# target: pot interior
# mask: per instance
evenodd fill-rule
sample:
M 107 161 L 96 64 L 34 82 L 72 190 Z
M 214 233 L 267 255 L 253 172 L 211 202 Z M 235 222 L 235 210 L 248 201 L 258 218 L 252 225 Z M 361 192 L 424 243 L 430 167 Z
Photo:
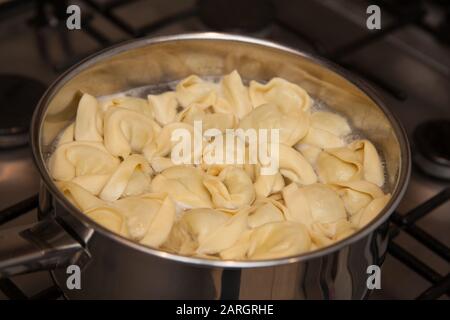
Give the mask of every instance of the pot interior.
M 350 75 L 331 64 L 305 54 L 271 43 L 244 37 L 207 33 L 138 40 L 120 45 L 104 51 L 84 61 L 67 72 L 49 89 L 41 101 L 35 115 L 33 129 L 33 147 L 38 166 L 44 179 L 57 192 L 45 167 L 45 160 L 52 149 L 52 143 L 63 128 L 73 121 L 81 93 L 86 92 L 96 96 L 103 96 L 144 86 L 149 86 L 155 89 L 193 74 L 203 77 L 219 77 L 236 69 L 245 80 L 267 81 L 274 77 L 280 77 L 297 84 L 307 90 L 311 97 L 347 117 L 354 131 L 373 142 L 384 160 L 386 179 L 384 192 L 390 192 L 393 196 L 390 203 L 380 215 L 376 225 L 380 224 L 382 219 L 399 199 L 404 189 L 408 177 L 409 163 L 408 143 L 401 127 L 386 108 L 382 106 L 367 86 L 355 79 Z

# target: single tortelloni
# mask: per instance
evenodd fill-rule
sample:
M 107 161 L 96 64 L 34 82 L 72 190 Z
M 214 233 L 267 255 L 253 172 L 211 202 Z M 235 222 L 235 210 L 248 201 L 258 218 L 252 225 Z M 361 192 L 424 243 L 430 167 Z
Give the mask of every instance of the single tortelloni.
M 313 184 L 308 186 L 300 187 L 293 183 L 283 189 L 283 197 L 289 210 L 286 219 L 289 221 L 300 222 L 309 227 L 314 223 L 330 223 L 347 218 L 345 207 L 343 202 L 335 191 L 329 186 L 321 184 Z
M 285 221 L 264 224 L 256 228 L 243 233 L 234 246 L 220 252 L 221 258 L 226 259 L 238 260 L 249 259 L 255 260 L 272 259 L 297 255 L 309 251 L 311 247 L 311 239 L 306 228 L 302 223 Z
M 269 103 L 260 106 L 245 116 L 239 123 L 239 127 L 245 130 L 250 129 L 256 129 L 259 133 L 261 128 L 268 130 L 275 129 L 279 129 L 279 142 L 287 145 L 292 146 L 305 136 L 308 131 L 309 123 L 309 115 L 300 109 L 289 106 L 285 106 Z
M 90 192 L 86 189 L 75 183 L 70 181 L 58 181 L 55 183 L 58 188 L 64 195 L 72 204 L 83 212 L 96 207 L 100 207 L 105 205 L 105 202 L 95 196 Z
M 174 166 L 163 171 L 154 177 L 151 184 L 151 189 L 155 192 L 166 192 L 172 197 L 179 209 L 206 208 L 212 208 L 213 206 L 210 194 L 203 184 L 204 174 L 200 169 L 188 166 Z
M 361 154 L 347 147 L 337 148 L 328 149 L 320 153 L 317 159 L 316 164 L 317 171 L 320 179 L 323 183 L 342 182 L 354 180 L 360 180 L 362 177 L 362 159 Z
M 100 109 L 99 104 L 96 98 L 90 95 L 85 93 L 81 98 L 79 102 L 74 127 L 74 137 L 76 141 L 84 141 L 99 142 L 103 141 L 103 120 Z
M 178 114 L 177 121 L 187 123 L 193 126 L 195 121 L 200 121 L 202 125 L 202 129 L 205 131 L 209 129 L 217 129 L 221 132 L 224 133 L 226 129 L 231 129 L 235 128 L 238 123 L 238 119 L 234 114 L 224 113 L 214 113 L 210 111 L 210 108 L 205 109 L 195 104 L 191 104 L 190 106 Z
M 261 175 L 261 170 L 258 165 L 255 171 L 255 178 L 254 187 L 257 198 L 265 198 L 269 196 L 274 193 L 280 192 L 284 188 L 285 184 L 284 178 L 280 172 L 278 172 L 272 175 Z
M 222 225 L 232 216 L 221 211 L 209 208 L 199 208 L 197 209 L 192 209 L 185 212 L 180 220 L 180 224 L 184 224 L 189 231 L 192 236 L 196 239 L 198 243 L 204 243 L 205 239 L 214 231 L 221 225 Z
M 130 197 L 118 200 L 114 202 L 104 202 L 96 206 L 92 206 L 83 210 L 86 215 L 103 226 L 115 232 L 146 245 L 153 247 L 159 247 L 162 243 L 166 241 L 173 225 L 175 217 L 175 206 L 173 202 L 166 193 L 151 193 L 134 197 Z
M 350 216 L 350 217 L 357 213 L 364 208 L 373 200 L 380 197 L 383 197 L 384 195 L 383 191 L 376 185 L 370 182 L 363 180 L 357 180 L 359 181 L 336 182 L 332 185 L 340 196 L 344 203 L 346 210 Z
M 121 213 L 125 218 L 126 226 L 126 230 L 130 238 L 143 244 L 153 247 L 158 247 L 164 243 L 167 239 L 174 223 L 176 214 L 175 205 L 170 196 L 166 192 L 160 193 L 151 193 L 120 199 L 113 203 L 113 207 Z
M 313 168 L 309 162 L 297 151 L 294 148 L 281 144 L 279 146 L 279 170 L 282 175 L 287 178 L 293 182 L 303 185 L 313 184 L 317 182 L 317 176 Z
M 170 157 L 167 157 L 155 156 L 151 158 L 150 163 L 152 169 L 157 173 L 159 173 L 169 168 L 176 166 L 177 164 L 174 163 Z
M 168 240 L 163 244 L 163 248 L 176 253 L 187 255 L 193 255 L 201 257 L 207 256 L 210 258 L 235 244 L 243 232 L 248 229 L 247 220 L 248 210 L 244 210 L 233 216 L 219 210 L 200 208 L 186 211 L 173 228 Z
M 242 208 L 244 206 L 249 205 L 255 200 L 255 191 L 251 180 L 244 170 L 232 166 L 228 166 L 223 169 L 218 176 L 206 176 L 203 183 L 211 195 L 215 207 L 234 210 Z
M 66 143 L 73 142 L 75 138 L 75 123 L 72 123 L 64 129 L 58 136 L 56 142 L 56 147 Z
M 148 101 L 144 99 L 135 97 L 127 96 L 118 96 L 111 98 L 102 98 L 99 103 L 101 110 L 104 114 L 111 109 L 118 107 L 134 111 L 139 113 L 150 118 L 154 118 L 154 113 L 152 105 L 150 105 Z
M 283 189 L 283 197 L 286 203 L 288 209 L 286 217 L 288 221 L 300 222 L 306 225 L 315 244 L 320 247 L 337 240 L 341 236 L 350 234 L 354 231 L 352 225 L 348 222 L 345 207 L 343 202 L 335 191 L 331 187 L 321 184 L 315 184 L 299 188 L 296 184 L 292 184 Z
M 381 197 L 373 199 L 366 207 L 362 209 L 351 217 L 351 221 L 353 225 L 357 226 L 359 229 L 365 226 L 375 219 L 388 203 L 391 198 L 391 194 L 386 194 Z
M 385 206 L 390 199 L 390 194 L 384 194 L 382 190 L 376 185 L 370 182 L 363 180 L 356 181 L 335 183 L 334 186 L 344 202 L 347 211 L 350 217 L 350 221 L 355 227 L 360 228 L 364 226 L 375 218 Z
M 306 144 L 300 142 L 295 145 L 294 148 L 301 153 L 304 157 L 312 166 L 316 166 L 316 163 L 319 156 L 322 151 L 322 149 L 318 147 Z
M 312 225 L 309 231 L 312 240 L 315 246 L 319 248 L 330 245 L 345 238 L 346 238 L 356 232 L 357 228 L 352 223 L 345 219 L 341 219 L 333 223 L 316 223 Z
M 357 140 L 350 144 L 350 148 L 362 154 L 363 174 L 364 179 L 375 184 L 380 187 L 384 185 L 384 171 L 382 163 L 379 155 L 375 147 L 370 141 L 366 140 Z
M 288 209 L 278 201 L 274 200 L 270 198 L 266 198 L 262 199 L 258 199 L 250 209 L 248 224 L 250 228 L 256 228 L 265 224 L 275 222 L 284 221 L 286 212 Z
M 109 178 L 99 195 L 100 198 L 107 201 L 113 201 L 123 197 L 137 195 L 149 192 L 150 190 L 151 175 L 152 171 L 146 159 L 141 155 L 134 154 L 126 158 Z
M 347 147 L 327 149 L 318 156 L 317 163 L 317 169 L 320 179 L 326 183 L 344 181 L 360 180 L 363 179 L 373 183 L 380 187 L 384 184 L 384 173 L 382 164 L 379 156 L 373 144 L 366 140 L 356 140 Z
M 119 159 L 111 155 L 101 143 L 97 142 L 80 142 L 76 141 L 59 145 L 48 160 L 48 167 L 52 178 L 58 181 L 73 181 L 94 194 L 98 194 L 101 190 L 106 182 L 114 171 L 116 170 L 120 163 Z
M 310 124 L 308 132 L 301 141 L 301 143 L 325 149 L 343 147 L 345 143 L 344 137 L 350 133 L 351 133 L 351 129 L 346 119 L 340 115 L 329 112 L 320 111 L 312 113 L 310 120 Z
M 57 182 L 56 185 L 71 203 L 81 211 L 83 212 L 93 220 L 109 230 L 125 236 L 127 235 L 124 228 L 124 218 L 118 211 L 113 208 L 109 207 L 107 203 L 97 198 L 88 191 L 77 184 L 69 181 Z
M 155 119 L 159 124 L 163 126 L 170 123 L 174 122 L 176 118 L 177 114 L 178 101 L 177 101 L 175 92 L 167 92 L 157 95 L 148 95 L 148 99 L 149 103 L 152 108 L 154 115 Z
M 234 71 L 229 74 L 223 77 L 219 85 L 218 92 L 218 97 L 216 102 L 213 106 L 215 112 L 220 113 L 227 114 L 231 114 L 237 116 L 240 120 L 245 116 L 252 111 L 252 106 L 249 95 L 248 88 L 242 83 L 242 79 L 237 71 Z
M 194 103 L 202 107 L 207 107 L 212 106 L 216 103 L 217 99 L 217 84 L 211 82 L 205 81 L 195 75 L 191 75 L 178 83 L 176 87 L 176 97 L 180 105 L 184 108 L 188 107 Z
M 199 245 L 196 251 L 199 254 L 205 254 L 209 255 L 213 254 L 217 254 L 224 250 L 228 249 L 236 243 L 243 232 L 248 229 L 248 209 L 242 210 L 231 217 L 208 234 L 205 236 L 203 241 L 199 243 Z
M 264 85 L 255 81 L 251 81 L 249 90 L 250 98 L 254 108 L 258 108 L 262 105 L 269 103 L 277 105 L 287 109 L 294 109 L 302 111 L 307 111 L 310 109 L 312 102 L 307 92 L 299 86 L 280 78 L 274 78 Z
M 144 115 L 139 112 L 133 110 L 120 107 L 115 107 L 107 110 L 104 117 L 104 142 L 105 146 L 112 155 L 125 158 L 132 153 L 141 153 L 144 147 L 153 140 L 157 126 L 155 122 L 151 118 Z

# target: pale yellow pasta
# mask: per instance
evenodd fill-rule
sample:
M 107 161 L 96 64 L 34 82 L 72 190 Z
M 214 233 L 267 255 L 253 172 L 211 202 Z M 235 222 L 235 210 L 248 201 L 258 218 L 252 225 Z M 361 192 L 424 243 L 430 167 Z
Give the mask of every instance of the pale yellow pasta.
M 159 156 L 155 156 L 151 158 L 150 163 L 151 166 L 153 170 L 157 173 L 159 173 L 163 171 L 176 165 L 170 158 Z
M 356 227 L 346 219 L 342 218 L 332 223 L 313 223 L 309 231 L 312 241 L 318 248 L 326 246 L 338 241 L 352 234 L 356 231 Z
M 206 259 L 257 260 L 282 258 L 297 255 L 331 245 L 350 236 L 374 220 L 388 203 L 391 196 L 384 193 L 384 168 L 378 151 L 368 139 L 351 140 L 352 130 L 346 118 L 336 113 L 312 108 L 313 100 L 303 88 L 284 79 L 274 78 L 263 84 L 252 80 L 248 87 L 236 70 L 213 82 L 192 74 L 178 82 L 175 89 L 148 95 L 146 99 L 117 94 L 107 97 L 95 97 L 86 93 L 81 96 L 75 118 L 56 138 L 54 151 L 48 159 L 47 167 L 57 186 L 70 202 L 92 220 L 110 231 L 144 245 L 173 253 Z
M 178 207 L 186 209 L 197 208 L 212 208 L 213 204 L 210 194 L 203 184 L 204 179 L 204 175 L 199 169 L 187 166 L 175 166 L 165 170 L 155 177 L 153 179 L 151 185 L 152 190 L 156 192 L 167 192 L 174 200 Z
M 316 163 L 317 170 L 320 180 L 325 183 L 341 182 L 342 181 L 358 180 L 362 178 L 361 165 L 361 155 L 346 147 L 344 148 L 328 149 L 328 150 L 321 152 L 317 158 Z
M 198 246 L 197 252 L 201 254 L 216 254 L 222 251 L 231 247 L 238 240 L 240 236 L 244 231 L 248 229 L 248 212 L 249 211 L 245 210 L 234 215 L 206 236 L 203 241 L 199 243 L 199 248 Z
M 354 149 L 357 152 L 362 152 L 362 157 L 363 171 L 364 179 L 377 185 L 381 187 L 384 183 L 384 173 L 382 164 L 378 153 L 374 146 L 370 141 L 366 140 L 358 140 L 350 144 L 350 148 Z
M 101 213 L 107 212 L 111 214 L 113 213 L 122 217 L 123 224 L 120 228 L 120 233 L 134 240 L 147 245 L 156 247 L 160 245 L 167 239 L 175 219 L 175 207 L 170 197 L 163 193 L 155 193 L 153 194 L 146 194 L 136 197 L 130 197 L 118 200 L 111 204 L 92 208 L 86 211 L 87 215 L 105 226 L 101 219 L 102 217 Z
M 359 181 L 340 182 L 336 182 L 334 185 L 343 201 L 346 209 L 349 215 L 351 216 L 355 214 L 365 207 L 374 199 L 384 196 L 383 191 L 376 185 L 364 180 L 357 180 Z
M 110 175 L 116 170 L 120 163 L 119 159 L 111 155 L 101 143 L 97 142 L 79 142 L 75 141 L 59 145 L 50 158 L 48 162 L 49 171 L 53 179 L 60 181 L 72 181 L 95 194 L 98 194 Z
M 145 158 L 141 155 L 131 155 L 122 162 L 116 170 L 109 178 L 99 195 L 100 198 L 107 201 L 113 201 L 118 199 L 122 196 L 128 196 L 137 195 L 149 192 L 151 177 L 150 179 L 151 169 Z
M 284 221 L 285 219 L 284 215 L 287 210 L 284 206 L 277 201 L 273 200 L 269 198 L 265 198 L 256 201 L 253 207 L 251 208 L 248 220 L 248 224 L 250 228 L 255 228 L 263 225 L 267 223 L 275 222 Z
M 322 149 L 318 147 L 302 143 L 297 143 L 294 147 L 296 150 L 300 152 L 309 163 L 313 166 L 315 166 L 318 158 L 320 154 L 322 151 Z
M 315 184 L 303 187 L 299 187 L 295 184 L 291 184 L 283 189 L 283 197 L 289 210 L 288 213 L 287 220 L 302 223 L 309 227 L 314 223 L 332 223 L 342 219 L 346 219 L 346 213 L 344 204 L 336 192 L 329 186 L 321 184 Z
M 90 95 L 85 93 L 80 100 L 78 106 L 76 117 L 74 130 L 74 134 L 75 140 L 80 141 L 86 141 L 99 142 L 103 141 L 103 122 L 100 114 L 101 110 L 100 111 L 99 105 L 96 98 Z
M 125 158 L 132 153 L 141 153 L 144 147 L 151 142 L 154 136 L 154 122 L 151 118 L 144 116 L 139 112 L 119 107 L 111 108 L 105 113 L 104 120 L 104 142 L 105 146 L 112 155 L 119 156 Z
M 148 95 L 148 100 L 151 107 L 153 111 L 155 119 L 160 125 L 165 125 L 175 121 L 177 115 L 177 111 L 178 103 L 176 98 L 176 94 L 173 92 L 167 92 L 157 95 Z
M 343 138 L 333 134 L 333 133 L 323 130 L 315 128 L 311 126 L 305 136 L 300 142 L 321 148 L 335 148 L 342 147 L 346 144 Z
M 233 247 L 227 249 L 220 253 L 221 257 L 225 259 L 234 259 L 238 260 L 245 259 L 251 259 L 255 260 L 266 259 L 273 259 L 301 254 L 309 250 L 311 246 L 311 240 L 307 229 L 303 224 L 285 221 L 279 222 L 268 223 L 254 229 L 249 232 L 243 234 Z
M 219 133 L 206 143 L 203 149 L 202 156 L 202 162 L 200 166 L 203 169 L 210 175 L 216 176 L 226 167 L 230 165 L 239 168 L 244 168 L 246 164 L 253 166 L 249 162 L 248 150 L 243 139 L 234 134 L 229 133 L 221 134 Z M 231 141 L 232 147 L 227 147 L 227 140 Z
M 376 216 L 380 213 L 389 201 L 391 197 L 390 193 L 374 199 L 365 207 L 351 217 L 350 220 L 356 227 L 361 228 L 365 226 L 373 220 L 374 220 Z
M 245 172 L 245 171 L 239 168 L 228 166 L 223 169 L 218 176 L 206 176 L 203 183 L 211 195 L 215 207 L 234 210 L 242 208 L 243 206 L 251 204 L 255 198 L 255 192 L 252 181 Z
M 231 114 L 237 116 L 240 120 L 245 116 L 252 111 L 252 106 L 249 95 L 247 87 L 243 85 L 242 80 L 240 76 L 237 71 L 233 71 L 233 72 L 223 77 L 220 83 L 219 88 L 219 93 L 217 101 L 213 106 L 215 111 L 219 113 Z
M 264 104 L 255 109 L 244 117 L 240 122 L 239 127 L 245 130 L 250 129 L 279 129 L 279 142 L 287 145 L 292 146 L 305 136 L 308 131 L 309 123 L 309 115 L 298 108 L 290 107 L 284 107 L 274 104 Z
M 308 131 L 304 138 L 300 141 L 302 143 L 325 149 L 343 147 L 345 144 L 344 137 L 349 134 L 351 130 L 345 118 L 334 113 L 319 111 L 312 114 L 310 118 L 310 126 Z
M 317 182 L 317 177 L 315 172 L 311 165 L 299 152 L 292 148 L 281 144 L 279 146 L 279 167 L 280 173 L 291 181 L 303 185 L 313 184 L 313 183 Z
M 275 104 L 286 110 L 295 109 L 303 111 L 309 110 L 311 105 L 311 100 L 307 92 L 300 87 L 281 78 L 274 78 L 266 84 L 262 84 L 255 81 L 250 82 L 249 94 L 254 108 L 256 108 L 264 104 L 269 103 Z
M 153 247 L 157 247 L 166 241 L 169 235 L 175 219 L 176 210 L 175 205 L 170 197 L 166 194 L 150 194 L 146 197 L 156 199 L 160 204 L 160 206 L 154 216 L 145 235 L 140 241 L 140 243 Z
M 337 136 L 342 137 L 347 135 L 351 133 L 351 129 L 346 119 L 339 115 L 334 113 L 322 111 L 318 111 L 313 113 L 312 113 L 310 121 L 312 127 L 322 130 L 327 131 Z
M 322 182 L 328 183 L 333 182 L 357 180 L 364 179 L 381 187 L 384 183 L 384 173 L 380 158 L 373 144 L 366 140 L 357 140 L 345 147 L 327 149 L 318 156 L 317 161 L 317 170 Z
M 94 221 L 107 229 L 124 236 L 129 236 L 125 229 L 125 219 L 121 213 L 114 208 L 106 206 L 99 206 L 85 211 L 85 214 Z
M 200 106 L 205 107 L 213 106 L 217 99 L 217 84 L 205 81 L 197 76 L 193 75 L 184 79 L 177 84 L 175 93 L 178 101 L 183 108 L 187 108 L 189 106 L 194 103 Z
M 198 243 L 204 243 L 207 236 L 208 236 L 220 226 L 224 224 L 230 217 L 230 215 L 221 211 L 209 208 L 198 208 L 194 209 L 188 210 L 184 213 L 179 222 L 182 227 L 186 228 L 194 240 Z
M 72 204 L 82 211 L 86 211 L 93 208 L 98 207 L 105 205 L 105 202 L 96 197 L 87 190 L 78 185 L 74 183 L 69 181 L 64 181 L 66 182 L 60 181 L 62 182 L 56 182 L 56 184 L 59 189 Z
M 155 157 L 164 157 L 170 155 L 173 148 L 177 143 L 180 138 L 174 139 L 173 132 L 181 129 L 190 134 L 191 137 L 194 137 L 194 127 L 189 124 L 178 122 L 173 122 L 163 127 L 159 133 L 153 140 L 146 144 L 142 151 L 144 155 L 149 163 Z M 192 160 L 193 162 L 195 157 L 201 157 L 200 150 L 199 154 L 195 154 L 194 143 L 191 143 L 191 153 L 185 156 L 191 159 L 193 156 Z
M 102 99 L 99 104 L 100 110 L 104 113 L 111 109 L 118 107 L 134 111 L 151 118 L 153 118 L 154 115 L 152 107 L 147 100 L 140 98 L 125 96 L 121 96 L 108 99 Z
M 74 177 L 74 178 L 70 181 L 84 188 L 93 194 L 98 196 L 102 190 L 106 183 L 110 178 L 111 174 L 91 174 L 87 175 L 83 175 Z
M 274 193 L 280 192 L 285 185 L 285 182 L 283 177 L 280 172 L 272 175 L 261 175 L 259 168 L 256 172 L 256 178 L 254 184 L 255 193 L 258 198 L 265 198 Z
M 75 123 L 72 123 L 64 129 L 57 139 L 57 143 L 56 146 L 59 146 L 65 143 L 73 142 L 75 138 Z
M 179 113 L 178 117 L 178 121 L 194 125 L 194 121 L 201 121 L 203 131 L 204 130 L 213 129 L 217 129 L 224 133 L 226 129 L 230 129 L 235 127 L 238 122 L 237 118 L 234 114 L 222 113 L 216 113 L 208 112 L 203 108 L 195 104 L 191 104 L 189 107 Z

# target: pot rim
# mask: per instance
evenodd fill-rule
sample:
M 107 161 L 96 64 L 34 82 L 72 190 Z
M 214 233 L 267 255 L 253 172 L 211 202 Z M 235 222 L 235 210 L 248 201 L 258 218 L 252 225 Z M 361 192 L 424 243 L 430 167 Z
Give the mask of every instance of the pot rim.
M 314 54 L 303 52 L 274 42 L 246 36 L 222 33 L 208 32 L 201 32 L 136 39 L 123 42 L 102 50 L 88 57 L 71 67 L 57 78 L 49 87 L 40 100 L 34 112 L 31 125 L 31 144 L 34 162 L 45 185 L 60 204 L 87 227 L 96 231 L 112 240 L 139 251 L 161 258 L 198 266 L 226 268 L 247 268 L 270 267 L 304 261 L 330 254 L 343 248 L 369 235 L 386 220 L 398 205 L 406 190 L 409 181 L 411 169 L 411 155 L 406 131 L 397 118 L 393 115 L 375 92 L 373 88 L 363 80 L 337 65 Z M 179 255 L 145 246 L 110 231 L 95 222 L 69 202 L 56 186 L 47 171 L 40 147 L 40 134 L 43 116 L 49 103 L 57 91 L 69 80 L 81 71 L 103 59 L 129 50 L 160 43 L 178 41 L 189 41 L 191 40 L 205 40 L 242 42 L 286 52 L 304 58 L 329 69 L 353 84 L 367 95 L 387 117 L 399 142 L 400 152 L 400 162 L 398 178 L 389 202 L 374 220 L 351 236 L 326 247 L 299 255 L 275 259 L 265 260 L 238 261 L 232 260 L 217 260 Z

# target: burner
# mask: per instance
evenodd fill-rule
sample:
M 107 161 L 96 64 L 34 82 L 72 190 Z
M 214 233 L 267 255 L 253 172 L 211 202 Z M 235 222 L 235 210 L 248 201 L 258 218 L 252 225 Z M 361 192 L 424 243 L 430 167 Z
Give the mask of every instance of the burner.
M 198 3 L 200 19 L 209 27 L 221 31 L 232 31 L 255 32 L 260 31 L 272 23 L 275 18 L 275 9 L 271 0 L 199 0 Z
M 414 141 L 417 151 L 414 157 L 415 162 L 424 172 L 437 178 L 450 179 L 450 119 L 444 119 L 442 120 L 434 120 L 425 122 L 417 127 L 414 132 Z
M 8 74 L 0 74 L 0 102 L 2 105 L 0 109 L 0 148 L 7 148 L 16 147 L 24 145 L 28 142 L 28 131 L 30 124 L 32 114 L 36 105 L 46 88 L 45 85 L 33 79 L 24 76 Z

